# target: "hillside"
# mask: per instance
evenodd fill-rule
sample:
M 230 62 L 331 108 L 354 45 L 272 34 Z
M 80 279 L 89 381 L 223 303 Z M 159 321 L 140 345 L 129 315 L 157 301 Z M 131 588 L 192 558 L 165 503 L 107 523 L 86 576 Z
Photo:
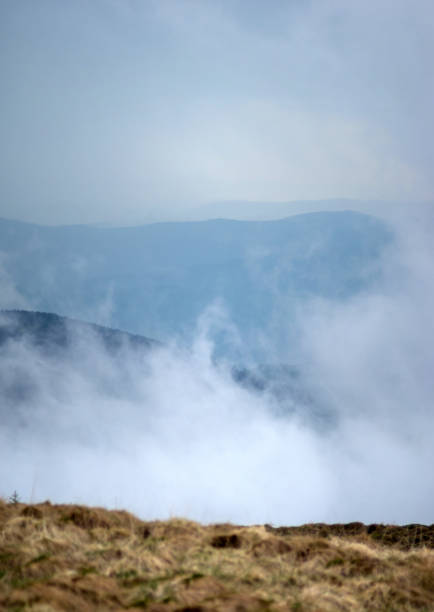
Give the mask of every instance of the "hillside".
M 27 610 L 36 612 L 144 609 L 152 611 L 264 611 L 299 610 L 320 612 L 370 610 L 434 610 L 434 526 L 409 525 L 405 527 L 354 524 L 342 525 L 306 525 L 301 527 L 276 529 L 266 525 L 243 527 L 227 524 L 205 526 L 182 519 L 144 522 L 124 511 L 110 511 L 82 506 L 41 504 L 32 505 L 0 502 L 0 608 L 7 610 Z
M 78 368 L 83 380 L 92 384 L 96 370 L 81 366 L 83 353 L 98 360 L 101 356 L 109 361 L 107 373 L 104 377 L 108 396 L 126 396 L 127 392 L 122 392 L 120 386 L 113 384 L 117 377 L 125 379 L 125 365 L 151 356 L 152 350 L 165 347 L 162 343 L 152 339 L 103 326 L 63 317 L 56 314 L 20 310 L 0 311 L 0 346 L 3 350 L 0 356 L 0 419 L 8 426 L 11 417 L 6 418 L 6 413 L 19 404 L 27 410 L 35 405 L 38 395 L 37 390 L 43 370 L 45 379 L 52 385 L 56 378 L 67 376 L 72 367 Z M 309 386 L 309 382 L 298 368 L 281 364 L 244 367 L 239 363 L 230 368 L 230 378 L 248 392 L 257 395 L 274 397 L 276 411 L 282 414 L 290 414 L 296 410 L 313 424 L 322 428 L 332 423 L 333 416 L 325 404 Z M 40 367 L 38 377 L 34 372 L 33 358 L 27 360 L 20 352 L 12 361 L 16 364 L 11 367 L 11 357 L 20 345 L 25 347 L 28 354 L 36 356 Z M 66 367 L 62 372 L 50 368 L 53 361 Z M 114 374 L 110 365 L 120 369 Z M 135 382 L 131 381 L 130 391 Z

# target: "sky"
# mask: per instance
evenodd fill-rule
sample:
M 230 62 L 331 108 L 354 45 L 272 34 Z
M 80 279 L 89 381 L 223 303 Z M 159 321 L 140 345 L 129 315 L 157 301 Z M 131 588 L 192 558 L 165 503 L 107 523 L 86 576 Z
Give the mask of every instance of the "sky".
M 3 0 L 0 5 L 0 134 L 0 216 L 45 224 L 94 223 L 125 225 L 155 220 L 209 217 L 215 203 L 230 201 L 232 217 L 242 210 L 236 202 L 266 203 L 341 198 L 413 202 L 434 200 L 434 124 L 432 114 L 434 87 L 431 65 L 434 54 L 434 7 L 431 1 L 385 0 L 362 2 L 343 0 L 277 0 L 267 3 L 251 0 L 92 0 L 37 0 Z

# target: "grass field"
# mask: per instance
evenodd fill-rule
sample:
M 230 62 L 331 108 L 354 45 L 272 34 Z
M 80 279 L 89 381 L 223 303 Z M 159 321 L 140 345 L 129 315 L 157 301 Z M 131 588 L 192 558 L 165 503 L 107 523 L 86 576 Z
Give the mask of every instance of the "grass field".
M 126 512 L 69 505 L 7 503 L 0 500 L 0 610 L 30 611 L 34 612 L 143 609 L 154 611 L 174 610 L 188 612 L 211 610 L 240 612 L 244 610 L 286 610 L 309 611 L 383 610 L 387 611 L 434 610 L 434 527 L 415 525 L 400 527 L 353 523 L 345 525 L 310 524 L 301 527 L 237 526 L 227 524 L 204 526 L 184 519 L 144 522 Z

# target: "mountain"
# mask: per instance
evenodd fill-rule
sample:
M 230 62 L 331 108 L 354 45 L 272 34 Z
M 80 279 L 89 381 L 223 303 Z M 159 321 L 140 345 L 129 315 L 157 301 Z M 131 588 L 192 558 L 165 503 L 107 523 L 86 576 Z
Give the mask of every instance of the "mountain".
M 202 222 L 162 223 L 126 228 L 100 228 L 83 226 L 47 227 L 4 220 L 0 220 L 0 249 L 2 256 L 3 307 L 15 307 L 5 303 L 7 282 L 13 286 L 13 295 L 20 294 L 23 303 L 36 310 L 56 312 L 75 318 L 88 319 L 166 341 L 176 336 L 190 341 L 194 336 L 199 318 L 211 304 L 221 304 L 227 318 L 237 331 L 239 344 L 261 357 L 261 341 L 270 339 L 288 345 L 288 329 L 281 330 L 282 321 L 289 327 L 298 308 L 310 300 L 318 298 L 345 300 L 380 280 L 379 263 L 383 250 L 394 239 L 390 228 L 383 222 L 371 216 L 350 212 L 325 212 L 298 215 L 276 221 L 245 221 L 215 220 Z M 221 354 L 230 353 L 234 340 L 218 315 L 209 322 L 221 327 L 217 342 Z
M 313 212 L 348 211 L 350 210 L 383 218 L 389 218 L 397 213 L 405 213 L 412 206 L 403 202 L 392 202 L 377 200 L 361 200 L 345 198 L 331 198 L 333 199 L 288 201 L 249 201 L 237 200 L 212 202 L 204 206 L 202 205 L 190 211 L 191 219 L 218 218 L 233 218 L 241 220 L 276 220 L 295 215 Z M 418 203 L 420 208 L 424 203 Z
M 80 389 L 93 388 L 103 398 L 127 397 L 135 378 L 132 368 L 136 362 L 140 364 L 151 354 L 152 350 L 162 346 L 160 342 L 117 330 L 60 316 L 56 314 L 27 311 L 0 311 L 0 423 L 7 427 L 16 422 L 27 427 L 32 418 L 31 413 L 39 405 L 61 400 L 65 405 L 72 403 Z M 50 422 L 54 416 L 49 410 L 44 420 Z
M 18 310 L 2 310 L 0 314 L 0 347 L 11 341 L 22 341 L 48 355 L 55 352 L 57 356 L 61 352 L 70 349 L 79 336 L 91 336 L 100 343 L 102 348 L 110 354 L 114 355 L 124 348 L 136 350 L 148 350 L 161 345 L 157 341 L 111 328 L 68 318 L 52 313 L 48 313 Z
M 135 362 L 143 364 L 155 349 L 165 347 L 158 341 L 103 326 L 63 317 L 56 314 L 28 311 L 0 311 L 0 396 L 3 405 L 12 409 L 18 405 L 31 407 L 37 396 L 41 379 L 50 385 L 50 396 L 57 377 L 65 378 L 73 372 L 78 373 L 81 382 L 93 384 L 93 378 L 99 379 L 98 386 L 100 391 L 107 396 L 127 396 L 143 374 L 132 378 L 128 372 Z M 308 420 L 311 425 L 323 429 L 335 424 L 333 412 L 325 403 L 317 389 L 299 368 L 283 364 L 274 365 L 266 364 L 248 367 L 238 364 L 231 367 L 229 373 L 233 382 L 257 396 L 266 396 L 272 400 L 273 411 L 276 416 L 287 416 L 296 412 L 301 419 Z M 103 372 L 98 374 L 98 368 L 89 368 L 86 360 L 93 362 L 103 361 Z M 40 364 L 36 372 L 34 365 L 35 359 Z M 121 382 L 130 381 L 130 389 Z

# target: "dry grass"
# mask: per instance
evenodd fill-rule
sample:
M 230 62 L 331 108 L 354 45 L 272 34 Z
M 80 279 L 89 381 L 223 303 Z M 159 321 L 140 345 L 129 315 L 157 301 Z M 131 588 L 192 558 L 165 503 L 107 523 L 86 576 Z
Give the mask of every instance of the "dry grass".
M 229 525 L 204 526 L 185 520 L 176 519 L 164 522 L 143 522 L 126 512 L 76 506 L 43 504 L 34 505 L 8 504 L 0 501 L 0 609 L 37 612 L 140 609 L 189 611 L 212 610 L 240 612 L 244 610 L 287 610 L 310 611 L 382 610 L 386 611 L 434 610 L 434 552 L 429 534 L 434 530 L 420 526 L 395 527 L 352 525 L 308 525 L 303 527 L 274 529 L 268 526 L 240 527 Z

